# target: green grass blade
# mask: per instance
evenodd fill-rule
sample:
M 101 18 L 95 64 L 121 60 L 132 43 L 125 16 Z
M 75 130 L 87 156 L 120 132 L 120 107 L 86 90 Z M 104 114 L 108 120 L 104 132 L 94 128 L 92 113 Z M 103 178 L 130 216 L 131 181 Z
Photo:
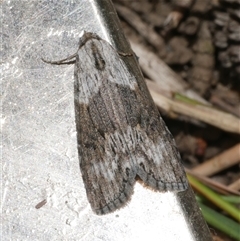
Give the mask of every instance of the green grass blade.
M 240 241 L 240 227 L 238 223 L 226 217 L 212 209 L 199 202 L 200 203 L 198 203 L 201 209 L 203 215 L 208 224 L 217 229 L 228 235 L 228 236 Z
M 240 222 L 240 210 L 239 210 L 233 205 L 224 200 L 221 196 L 206 186 L 200 182 L 195 178 L 192 176 L 188 174 L 188 179 L 192 187 L 200 193 L 206 198 L 220 208 L 226 212 L 235 219 L 239 222 Z

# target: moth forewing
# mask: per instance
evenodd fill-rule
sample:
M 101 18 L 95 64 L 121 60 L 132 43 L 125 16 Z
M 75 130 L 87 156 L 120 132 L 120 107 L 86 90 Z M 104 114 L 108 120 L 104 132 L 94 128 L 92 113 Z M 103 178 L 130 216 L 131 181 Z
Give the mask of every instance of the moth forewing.
M 136 177 L 140 177 L 144 184 L 157 191 L 183 191 L 189 186 L 186 177 L 177 148 L 173 139 L 150 96 L 144 81 L 139 81 L 128 69 L 123 59 L 124 54 L 120 54 L 107 42 L 95 34 L 87 32 L 80 40 L 77 53 L 61 61 L 50 62 L 56 64 L 60 64 L 75 57 L 75 67 L 74 74 L 75 78 L 74 91 L 75 113 L 78 145 L 79 151 L 80 167 L 88 199 L 93 211 L 99 215 L 110 213 L 124 206 L 130 200 L 133 190 Z

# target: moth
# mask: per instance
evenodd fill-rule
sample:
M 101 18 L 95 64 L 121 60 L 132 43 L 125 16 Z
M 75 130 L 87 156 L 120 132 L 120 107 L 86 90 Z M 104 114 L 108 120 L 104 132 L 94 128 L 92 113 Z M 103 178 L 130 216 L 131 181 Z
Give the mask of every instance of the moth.
M 75 63 L 74 78 L 74 96 L 77 137 L 80 168 L 88 199 L 92 209 L 97 215 L 107 214 L 125 206 L 132 196 L 136 179 L 140 179 L 144 185 L 156 191 L 184 191 L 189 186 L 186 177 L 176 145 L 149 93 L 143 78 L 139 80 L 129 70 L 124 60 L 126 58 L 135 56 L 117 52 L 109 43 L 94 33 L 86 32 L 80 39 L 78 49 L 76 53 L 60 61 L 43 61 L 53 64 L 66 64 L 70 61 Z

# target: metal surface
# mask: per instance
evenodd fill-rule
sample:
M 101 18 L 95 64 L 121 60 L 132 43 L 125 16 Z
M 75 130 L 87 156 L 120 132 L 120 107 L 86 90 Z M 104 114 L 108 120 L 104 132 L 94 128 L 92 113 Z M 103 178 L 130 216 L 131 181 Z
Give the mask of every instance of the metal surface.
M 120 29 L 118 20 L 110 2 L 106 0 L 92 1 L 87 0 L 75 1 L 20 1 L 10 0 L 2 2 L 3 19 L 1 63 L 3 93 L 2 97 L 3 115 L 1 120 L 3 137 L 2 190 L 2 223 L 3 229 L 2 240 L 115 240 L 201 240 L 206 241 L 211 240 L 210 234 L 197 206 L 191 189 L 183 193 L 157 193 L 145 188 L 137 182 L 132 199 L 126 207 L 112 214 L 100 217 L 93 214 L 88 203 L 80 173 L 77 152 L 76 133 L 74 120 L 73 97 L 73 65 L 57 66 L 47 65 L 41 61 L 41 57 L 52 59 L 60 59 L 76 52 L 78 40 L 83 30 L 95 32 L 108 41 L 119 50 L 127 52 L 129 47 Z M 136 76 L 140 76 L 138 68 L 134 62 L 128 62 Z M 47 203 L 43 202 L 36 207 L 45 198 Z

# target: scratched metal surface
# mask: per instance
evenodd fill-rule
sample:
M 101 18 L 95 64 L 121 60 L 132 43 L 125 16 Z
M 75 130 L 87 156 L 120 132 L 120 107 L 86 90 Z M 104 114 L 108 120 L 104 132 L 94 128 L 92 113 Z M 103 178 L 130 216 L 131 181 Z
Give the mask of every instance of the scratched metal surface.
M 107 0 L 57 1 L 39 0 L 25 1 L 8 0 L 2 2 L 2 15 L 3 29 L 1 34 L 2 40 L 1 63 L 3 92 L 2 97 L 3 116 L 1 120 L 3 138 L 2 189 L 2 240 L 112 240 L 185 240 L 211 240 L 208 230 L 196 205 L 191 189 L 184 193 L 179 194 L 169 193 L 164 194 L 151 191 L 137 183 L 131 202 L 124 208 L 112 214 L 100 217 L 93 214 L 88 203 L 80 173 L 78 162 L 73 102 L 73 65 L 55 66 L 44 64 L 40 58 L 61 59 L 75 52 L 77 47 L 78 40 L 84 30 L 97 33 L 121 51 L 128 51 L 128 46 L 122 34 L 114 11 L 111 4 Z M 38 210 L 34 207 L 45 198 L 48 202 Z M 136 63 L 131 63 L 133 71 L 137 71 Z

